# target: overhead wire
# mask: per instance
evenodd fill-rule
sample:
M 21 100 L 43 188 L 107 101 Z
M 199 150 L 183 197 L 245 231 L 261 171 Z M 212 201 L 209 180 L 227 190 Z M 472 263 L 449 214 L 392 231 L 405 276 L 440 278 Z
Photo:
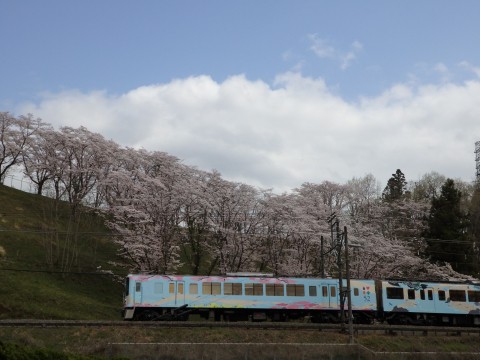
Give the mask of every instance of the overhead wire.
M 43 273 L 60 274 L 81 275 L 95 275 L 110 276 L 114 276 L 116 275 L 112 272 L 91 272 L 69 271 L 50 270 L 38 269 L 28 269 L 8 268 L 4 268 L 0 267 L 0 271 L 22 272 L 35 273 Z

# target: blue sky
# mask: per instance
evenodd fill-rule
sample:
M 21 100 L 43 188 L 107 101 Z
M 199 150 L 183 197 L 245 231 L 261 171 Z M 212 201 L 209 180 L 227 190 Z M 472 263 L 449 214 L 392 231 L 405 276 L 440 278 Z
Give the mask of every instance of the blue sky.
M 457 2 L 440 0 L 406 1 L 159 1 L 89 1 L 45 1 L 1 0 L 0 5 L 0 42 L 3 54 L 0 58 L 0 110 L 20 114 L 30 112 L 57 126 L 84 126 L 124 145 L 166 151 L 205 170 L 215 168 L 230 179 L 283 190 L 299 186 L 303 181 L 319 182 L 325 180 L 341 182 L 371 173 L 383 184 L 398 167 L 412 180 L 429 171 L 437 171 L 449 177 L 472 180 L 474 175 L 473 142 L 480 139 L 479 79 L 480 71 L 480 49 L 478 45 L 480 2 L 471 0 Z
M 241 74 L 252 80 L 261 79 L 271 84 L 277 74 L 301 65 L 303 75 L 324 78 L 338 93 L 351 99 L 361 95 L 372 95 L 397 82 L 405 81 L 411 73 L 426 81 L 439 81 L 436 72 L 430 69 L 440 62 L 454 68 L 460 61 L 479 62 L 478 43 L 480 3 L 476 1 L 298 1 L 116 1 L 45 1 L 3 0 L 0 5 L 0 33 L 4 49 L 2 77 L 9 86 L 2 87 L 0 99 L 14 102 L 33 98 L 42 91 L 59 91 L 67 89 L 98 90 L 121 93 L 143 85 L 167 82 L 172 79 L 207 74 L 219 82 L 232 75 Z M 311 51 L 311 35 L 316 36 L 337 52 L 336 56 L 320 58 Z M 350 52 L 354 41 L 363 45 L 347 69 L 342 69 L 339 58 Z M 456 74 L 458 80 L 463 80 L 465 75 L 460 69 Z

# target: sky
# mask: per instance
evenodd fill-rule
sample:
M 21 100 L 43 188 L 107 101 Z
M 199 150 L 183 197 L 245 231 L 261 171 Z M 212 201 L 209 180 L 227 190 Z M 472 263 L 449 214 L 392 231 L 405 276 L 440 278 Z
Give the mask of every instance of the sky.
M 342 183 L 372 173 L 383 186 L 396 169 L 401 169 L 410 183 L 432 171 L 469 182 L 475 179 L 475 142 L 480 140 L 480 20 L 480 2 L 475 0 L 391 0 L 298 0 L 188 0 L 82 0 L 0 0 L 0 110 L 19 115 L 31 113 L 58 128 L 62 126 L 85 127 L 121 145 L 155 151 L 163 151 L 176 156 L 184 163 L 205 170 L 216 169 L 226 179 L 282 192 L 298 187 L 304 182 L 319 183 L 325 181 Z

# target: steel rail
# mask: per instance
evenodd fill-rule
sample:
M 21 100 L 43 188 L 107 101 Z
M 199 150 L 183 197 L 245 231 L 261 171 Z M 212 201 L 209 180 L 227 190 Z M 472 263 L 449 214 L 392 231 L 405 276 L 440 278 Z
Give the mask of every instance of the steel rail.
M 174 322 L 168 321 L 158 321 L 154 322 L 138 321 L 115 321 L 93 320 L 47 320 L 25 319 L 9 319 L 4 320 L 0 320 L 0 327 L 39 327 L 43 328 L 50 327 L 137 327 L 160 328 L 216 328 L 249 329 L 297 330 L 336 331 L 340 332 L 342 329 L 342 324 L 301 323 L 289 322 L 213 322 L 179 321 Z M 437 335 L 445 334 L 452 335 L 460 335 L 464 334 L 475 335 L 480 335 L 480 328 L 462 327 L 449 327 L 415 326 L 375 324 L 373 325 L 354 325 L 353 329 L 355 334 L 360 334 L 374 332 L 383 332 L 387 334 L 395 335 L 399 334 L 406 335 L 432 334 Z

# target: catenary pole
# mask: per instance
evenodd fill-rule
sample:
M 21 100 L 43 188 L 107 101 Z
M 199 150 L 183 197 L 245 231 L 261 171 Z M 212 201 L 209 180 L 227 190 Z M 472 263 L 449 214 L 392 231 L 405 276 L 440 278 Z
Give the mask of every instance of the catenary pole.
M 338 255 L 338 269 L 339 277 L 338 275 L 339 281 L 339 293 L 340 307 L 340 311 L 341 331 L 345 333 L 345 313 L 344 309 L 345 301 L 343 285 L 342 264 L 342 235 L 340 232 L 339 224 L 339 220 L 337 218 L 334 224 L 336 227 L 336 234 L 338 250 L 337 249 Z
M 320 241 L 321 239 L 320 246 L 320 269 L 321 277 L 324 278 L 325 278 L 325 274 L 324 257 L 324 238 L 322 234 Z
M 348 239 L 347 228 L 348 227 L 344 226 L 344 235 L 345 257 L 346 274 L 347 282 L 347 290 L 348 312 L 348 318 L 349 336 L 349 340 L 350 344 L 354 344 L 353 322 L 352 305 L 351 288 L 349 258 L 349 252 Z

